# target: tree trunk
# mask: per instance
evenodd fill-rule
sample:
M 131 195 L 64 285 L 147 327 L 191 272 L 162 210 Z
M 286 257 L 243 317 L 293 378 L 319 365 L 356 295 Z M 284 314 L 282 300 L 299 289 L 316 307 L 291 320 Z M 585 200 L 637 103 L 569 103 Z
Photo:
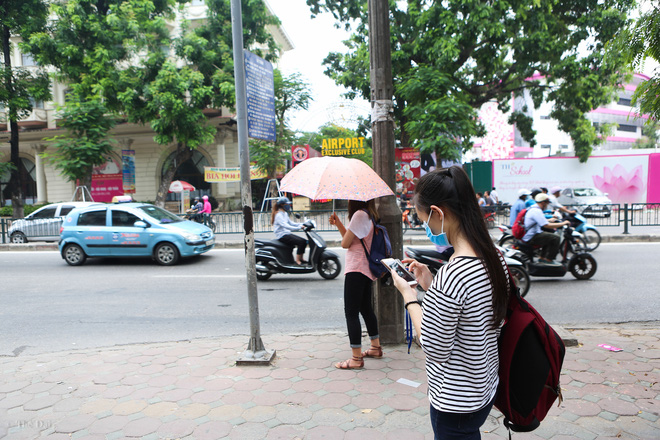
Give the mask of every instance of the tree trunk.
M 159 207 L 164 208 L 165 204 L 165 200 L 169 191 L 169 187 L 180 165 L 189 160 L 192 156 L 192 150 L 181 143 L 177 143 L 177 147 L 175 156 L 171 164 L 162 177 L 154 204 Z
M 17 113 L 12 100 L 14 94 L 12 76 L 10 36 L 10 31 L 7 26 L 3 26 L 2 31 L 2 44 L 4 57 L 5 77 L 5 85 L 9 98 L 7 112 L 7 117 L 10 127 L 10 161 L 13 165 L 13 167 L 8 185 L 11 195 L 13 218 L 24 218 L 24 199 L 22 189 L 22 183 L 21 164 L 19 154 L 18 118 Z

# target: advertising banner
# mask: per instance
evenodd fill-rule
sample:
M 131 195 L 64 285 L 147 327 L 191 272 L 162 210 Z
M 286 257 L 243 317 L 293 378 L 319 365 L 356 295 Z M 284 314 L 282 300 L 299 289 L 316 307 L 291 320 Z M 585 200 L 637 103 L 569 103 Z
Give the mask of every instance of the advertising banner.
M 204 180 L 207 182 L 219 183 L 217 182 L 240 182 L 240 168 L 226 168 L 208 167 L 204 167 Z M 267 177 L 266 173 L 253 166 L 250 170 L 250 176 L 251 180 L 263 179 Z
M 513 203 L 516 199 L 518 190 L 524 188 L 531 190 L 532 188 L 559 186 L 563 188 L 572 187 L 593 187 L 607 194 L 614 204 L 633 203 L 647 203 L 649 155 L 622 155 L 620 156 L 591 156 L 586 163 L 580 163 L 578 158 L 561 157 L 530 159 L 505 159 L 493 161 L 493 185 L 503 202 Z
M 348 138 L 331 138 L 322 140 L 322 156 L 336 156 L 357 155 L 365 153 L 364 141 L 364 137 L 352 137 Z
M 135 180 L 135 150 L 122 150 L 122 180 L 123 192 L 127 194 L 136 193 Z
M 307 159 L 316 157 L 320 157 L 322 155 L 318 151 L 312 148 L 307 144 L 301 145 L 292 146 L 292 167 L 294 167 L 301 162 Z
M 395 148 L 395 168 L 396 190 L 397 197 L 411 198 L 414 194 L 415 185 L 419 179 L 421 170 L 421 158 L 420 151 L 414 148 Z
M 91 197 L 98 202 L 111 202 L 114 196 L 123 195 L 122 174 L 117 161 L 111 158 L 108 162 L 93 169 L 92 176 Z

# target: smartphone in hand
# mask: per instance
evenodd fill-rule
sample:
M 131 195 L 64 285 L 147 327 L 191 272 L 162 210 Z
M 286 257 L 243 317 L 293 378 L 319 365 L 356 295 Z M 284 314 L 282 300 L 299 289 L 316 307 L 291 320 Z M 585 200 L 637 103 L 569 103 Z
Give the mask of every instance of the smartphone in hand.
M 396 273 L 406 281 L 409 285 L 413 287 L 417 285 L 418 283 L 415 277 L 403 264 L 400 260 L 391 258 L 386 258 L 381 260 L 382 263 Z

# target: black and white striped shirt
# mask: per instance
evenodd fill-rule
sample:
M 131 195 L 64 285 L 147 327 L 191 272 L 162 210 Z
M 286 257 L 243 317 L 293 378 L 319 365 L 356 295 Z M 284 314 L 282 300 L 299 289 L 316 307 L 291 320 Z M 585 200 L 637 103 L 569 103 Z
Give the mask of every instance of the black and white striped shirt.
M 497 390 L 499 362 L 497 340 L 500 329 L 493 329 L 491 324 L 493 315 L 492 298 L 492 289 L 486 269 L 481 259 L 474 257 L 457 257 L 439 270 L 424 298 L 421 338 L 422 347 L 427 357 L 426 364 L 429 388 L 429 400 L 435 409 L 445 412 L 463 413 L 474 412 L 484 407 L 494 396 Z

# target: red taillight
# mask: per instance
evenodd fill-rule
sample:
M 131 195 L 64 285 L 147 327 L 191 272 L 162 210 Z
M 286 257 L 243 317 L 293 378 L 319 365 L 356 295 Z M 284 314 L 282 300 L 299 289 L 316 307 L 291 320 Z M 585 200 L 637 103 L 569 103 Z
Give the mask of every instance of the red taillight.
M 60 229 L 60 234 L 62 234 L 63 230 L 63 225 Z

